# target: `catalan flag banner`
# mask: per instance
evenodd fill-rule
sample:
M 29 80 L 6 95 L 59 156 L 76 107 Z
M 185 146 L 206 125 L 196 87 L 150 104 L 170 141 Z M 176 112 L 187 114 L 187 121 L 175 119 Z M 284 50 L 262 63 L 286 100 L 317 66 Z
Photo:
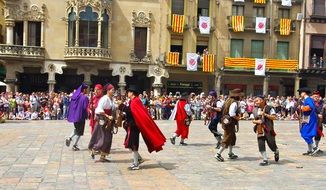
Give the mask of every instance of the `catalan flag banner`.
M 173 14 L 172 17 L 172 32 L 179 33 L 183 33 L 184 27 L 185 17 L 186 16 L 182 15 Z
M 212 54 L 205 54 L 207 55 L 203 55 L 203 72 L 214 72 L 215 68 L 215 56 Z
M 234 32 L 243 32 L 244 30 L 244 16 L 233 16 L 231 17 L 232 21 L 232 27 Z
M 254 3 L 259 4 L 266 4 L 266 0 L 254 0 Z
M 291 27 L 291 19 L 280 19 L 280 35 L 290 35 Z
M 179 52 L 169 52 L 167 55 L 167 60 L 166 60 L 168 64 L 174 65 L 178 65 L 179 63 Z

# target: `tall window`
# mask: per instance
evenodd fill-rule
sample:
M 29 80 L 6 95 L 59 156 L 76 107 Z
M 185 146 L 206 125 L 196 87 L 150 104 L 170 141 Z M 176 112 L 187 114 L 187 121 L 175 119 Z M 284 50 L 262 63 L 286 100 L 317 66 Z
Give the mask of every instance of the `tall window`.
M 254 58 L 263 58 L 264 56 L 264 41 L 262 40 L 252 40 L 251 43 L 251 57 Z
M 14 32 L 14 45 L 23 45 L 23 21 L 17 21 L 16 23 L 15 21 Z
M 311 58 L 315 55 L 317 59 L 316 60 L 318 63 L 320 60 L 321 57 L 324 61 L 326 58 L 326 36 L 318 35 L 313 35 L 312 37 L 311 35 L 310 56 Z
M 314 0 L 314 9 L 313 14 L 315 15 L 326 16 L 326 5 L 325 0 Z
M 101 27 L 101 43 L 103 48 L 108 48 L 108 37 L 109 21 L 109 17 L 107 13 L 107 10 L 105 10 L 104 14 L 102 14 L 103 19 Z
M 28 22 L 28 45 L 31 46 L 40 46 L 41 44 L 41 22 Z
M 136 57 L 140 59 L 144 58 L 146 56 L 147 38 L 147 28 L 143 27 L 136 27 L 135 30 L 135 38 L 134 49 Z
M 170 52 L 179 52 L 179 63 L 181 66 L 182 62 L 183 48 L 183 46 L 181 45 L 171 45 L 170 48 Z
M 253 17 L 265 17 L 265 8 L 263 7 L 253 7 Z
M 198 2 L 198 6 L 197 13 L 198 17 L 200 16 L 204 16 L 208 17 L 209 15 L 209 6 L 210 0 L 201 0 L 199 1 Z
M 290 9 L 283 8 L 279 8 L 279 10 L 278 14 L 279 18 L 290 18 Z
M 68 16 L 68 46 L 70 47 L 75 46 L 76 32 L 76 13 L 72 11 L 74 10 L 72 8 L 71 11 Z
M 289 59 L 289 42 L 285 42 L 279 41 L 277 43 L 277 59 L 281 59 L 286 60 L 284 59 Z
M 84 47 L 97 47 L 98 31 L 98 14 L 92 11 L 92 8 L 89 6 L 87 6 L 85 10 L 85 11 L 80 13 L 79 32 L 79 46 Z
M 243 39 L 231 39 L 231 54 L 230 56 L 235 58 L 239 57 L 243 57 L 243 43 L 244 43 Z
M 172 14 L 176 14 L 183 15 L 184 13 L 184 0 L 172 0 Z
M 242 5 L 233 5 L 232 8 L 232 15 L 236 15 L 243 16 L 244 14 L 244 6 Z

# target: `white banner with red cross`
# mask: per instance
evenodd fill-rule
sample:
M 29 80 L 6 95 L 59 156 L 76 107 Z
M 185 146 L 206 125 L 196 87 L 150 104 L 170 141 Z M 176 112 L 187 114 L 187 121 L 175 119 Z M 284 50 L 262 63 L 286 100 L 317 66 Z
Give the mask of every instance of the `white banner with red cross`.
M 199 19 L 199 25 L 200 33 L 203 34 L 210 34 L 210 17 L 206 17 L 200 16 Z
M 187 53 L 187 71 L 197 71 L 198 63 L 198 57 L 199 55 L 195 53 Z
M 266 18 L 264 17 L 256 17 L 256 33 L 264 33 L 265 35 L 266 31 Z
M 261 76 L 265 76 L 266 64 L 266 59 L 255 59 L 255 75 Z

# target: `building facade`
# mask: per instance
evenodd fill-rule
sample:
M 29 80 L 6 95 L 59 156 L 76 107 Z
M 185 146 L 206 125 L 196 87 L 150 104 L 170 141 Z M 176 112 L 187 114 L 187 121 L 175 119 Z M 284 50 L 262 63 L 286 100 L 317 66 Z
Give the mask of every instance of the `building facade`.
M 300 86 L 308 86 L 315 90 L 319 90 L 322 96 L 325 96 L 326 68 L 326 64 L 325 60 L 326 56 L 326 5 L 325 0 L 305 0 L 305 7 L 304 32 L 303 41 L 304 39 L 303 63 L 302 67 L 300 71 L 301 82 Z
M 0 45 L 0 63 L 5 69 L 5 81 L 8 85 L 7 90 L 27 92 L 36 91 L 71 91 L 82 82 L 90 84 L 111 82 L 123 92 L 128 85 L 136 84 L 144 90 L 153 90 L 157 94 L 164 92 L 189 91 L 200 92 L 216 88 L 218 92 L 227 94 L 231 88 L 239 87 L 248 95 L 262 94 L 283 95 L 293 95 L 295 90 L 299 87 L 298 64 L 299 30 L 301 22 L 297 18 L 297 13 L 301 13 L 302 1 L 298 0 L 292 2 L 292 6 L 282 6 L 280 0 L 269 0 L 258 3 L 254 0 L 246 0 L 242 2 L 231 0 L 167 0 L 157 1 L 77 0 L 54 1 L 28 0 L 6 0 L 5 5 L 5 43 Z M 187 53 L 197 53 L 201 55 L 197 71 L 187 71 Z M 266 73 L 265 77 L 254 75 L 255 58 L 266 59 Z M 256 17 L 266 17 L 266 34 L 257 34 L 255 30 Z M 200 16 L 209 18 L 210 23 L 208 33 L 202 34 L 199 20 Z M 288 19 L 288 35 L 280 34 L 283 30 L 280 23 L 281 19 Z M 204 68 L 207 61 L 214 64 L 208 73 Z M 242 24 L 244 30 L 236 31 L 237 24 Z M 234 22 L 233 16 L 239 16 L 241 22 Z M 171 55 L 174 61 L 170 61 Z

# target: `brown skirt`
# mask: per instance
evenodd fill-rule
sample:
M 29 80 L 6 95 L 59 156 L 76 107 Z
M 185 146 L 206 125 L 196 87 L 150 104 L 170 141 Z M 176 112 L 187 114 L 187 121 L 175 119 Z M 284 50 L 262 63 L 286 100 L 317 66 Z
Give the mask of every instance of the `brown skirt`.
M 236 126 L 234 122 L 231 123 L 231 124 L 223 126 L 224 130 L 224 133 L 222 142 L 222 146 L 226 148 L 228 148 L 228 146 L 234 146 L 236 143 Z

